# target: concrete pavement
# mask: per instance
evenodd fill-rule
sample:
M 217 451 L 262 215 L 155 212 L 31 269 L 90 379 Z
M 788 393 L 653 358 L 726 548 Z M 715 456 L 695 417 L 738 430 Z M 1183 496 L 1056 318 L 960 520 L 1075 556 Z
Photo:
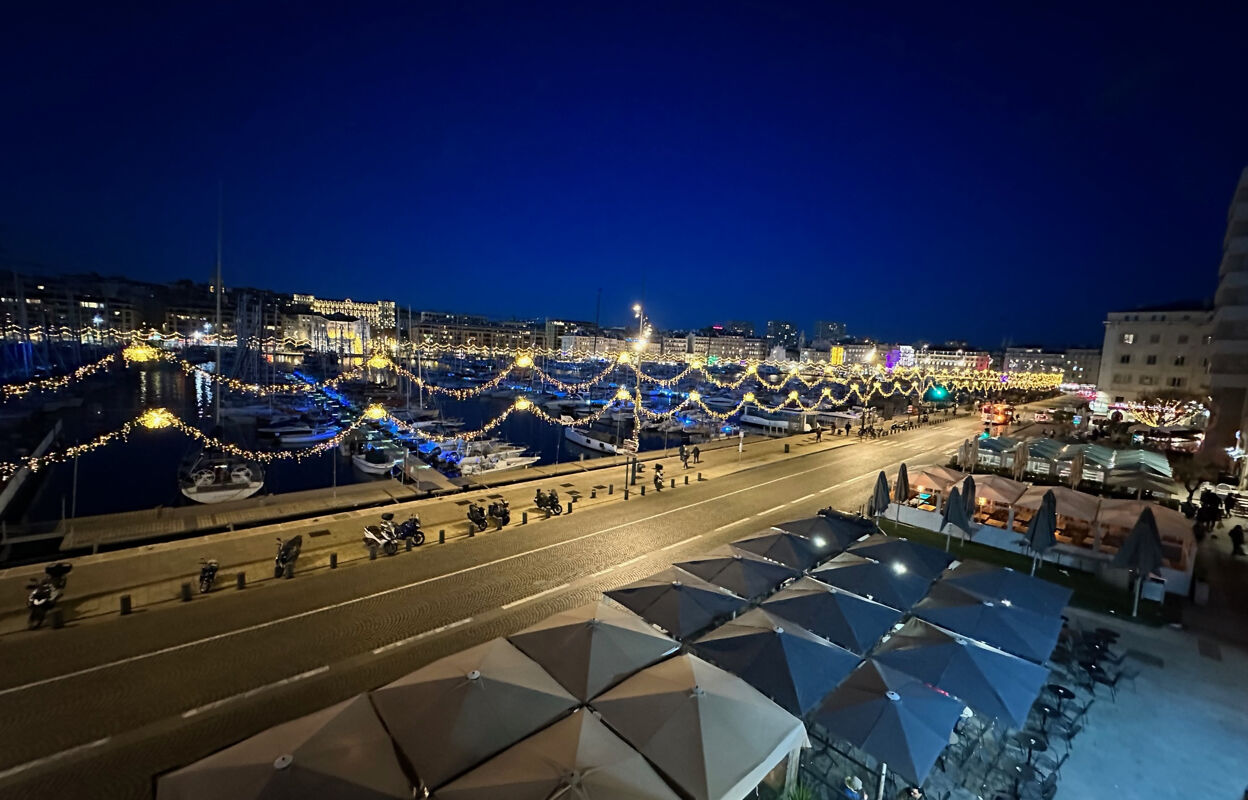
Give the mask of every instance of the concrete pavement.
M 513 630 L 692 555 L 785 519 L 808 516 L 824 505 L 857 509 L 879 468 L 894 471 L 902 459 L 916 466 L 944 462 L 950 449 L 980 426 L 977 419 L 965 419 L 861 444 L 832 439 L 782 460 L 756 454 L 755 466 L 737 471 L 730 462 L 706 465 L 707 481 L 628 501 L 602 501 L 556 519 L 376 561 L 347 563 L 336 571 L 304 569 L 296 580 L 258 582 L 241 592 L 229 590 L 189 603 L 157 603 L 125 619 L 110 614 L 58 630 L 4 636 L 7 658 L 0 691 L 7 712 L 0 728 L 0 796 L 147 797 L 152 775 L 187 762 L 266 727 L 391 680 L 442 655 Z M 174 543 L 145 555 L 194 562 L 195 543 Z M 71 580 L 124 560 L 115 556 L 74 573 Z M 355 543 L 360 519 L 334 520 Z M 255 533 L 253 538 L 271 547 L 270 533 Z

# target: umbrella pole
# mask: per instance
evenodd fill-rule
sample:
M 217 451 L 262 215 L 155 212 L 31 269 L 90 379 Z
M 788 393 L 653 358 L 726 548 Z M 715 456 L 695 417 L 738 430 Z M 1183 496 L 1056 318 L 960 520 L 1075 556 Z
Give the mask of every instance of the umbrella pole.
M 887 764 L 884 762 L 881 762 L 881 764 L 878 791 L 876 797 L 882 800 L 885 796 L 887 775 L 888 771 Z
M 1037 564 L 1038 560 L 1037 555 L 1033 554 L 1031 571 L 1030 575 L 1034 576 L 1037 568 Z
M 1132 616 L 1134 617 L 1138 616 L 1138 607 L 1142 589 L 1142 582 L 1143 576 L 1137 573 L 1135 583 L 1135 588 L 1133 602 Z

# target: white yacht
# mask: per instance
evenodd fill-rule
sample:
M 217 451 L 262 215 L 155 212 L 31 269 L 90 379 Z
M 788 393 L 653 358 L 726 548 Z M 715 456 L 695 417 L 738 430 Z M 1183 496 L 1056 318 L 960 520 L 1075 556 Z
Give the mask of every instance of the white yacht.
M 204 450 L 183 464 L 178 477 L 180 490 L 187 498 L 200 503 L 215 503 L 244 499 L 256 494 L 264 485 L 264 472 L 262 466 L 239 457 L 212 450 Z
M 620 451 L 617 445 L 605 438 L 603 434 L 596 434 L 569 426 L 565 426 L 563 430 L 566 439 L 584 448 L 597 452 L 609 454 L 618 454 Z

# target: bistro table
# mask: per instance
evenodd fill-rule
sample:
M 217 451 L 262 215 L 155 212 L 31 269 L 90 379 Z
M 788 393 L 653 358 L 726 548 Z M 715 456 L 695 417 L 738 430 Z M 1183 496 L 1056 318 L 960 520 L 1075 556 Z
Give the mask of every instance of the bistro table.
M 1047 685 L 1047 689 L 1057 700 L 1058 710 L 1062 712 L 1064 701 L 1074 699 L 1077 695 L 1070 689 L 1060 684 L 1052 683 Z
M 1061 709 L 1044 703 L 1040 703 L 1035 707 L 1041 718 L 1041 731 L 1047 736 L 1048 732 L 1047 727 L 1049 720 L 1062 717 Z
M 1021 793 L 1020 784 L 1024 782 L 1029 783 L 1035 781 L 1038 775 L 1036 769 L 1029 764 L 1018 764 L 1013 768 L 1014 776 L 1014 796 L 1019 797 Z
M 1028 731 L 1022 731 L 1014 736 L 1014 742 L 1027 750 L 1027 766 L 1031 765 L 1034 753 L 1048 751 L 1048 740 L 1042 735 L 1036 732 Z

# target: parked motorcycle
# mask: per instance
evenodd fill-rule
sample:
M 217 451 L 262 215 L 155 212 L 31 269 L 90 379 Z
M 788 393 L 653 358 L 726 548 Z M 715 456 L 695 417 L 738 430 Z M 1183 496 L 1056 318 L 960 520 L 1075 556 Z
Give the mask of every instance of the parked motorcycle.
M 395 534 L 398 539 L 405 540 L 411 540 L 414 546 L 419 546 L 423 544 L 425 540 L 425 536 L 421 527 L 420 518 L 414 515 L 395 527 Z
M 275 558 L 275 579 L 284 576 L 288 566 L 292 569 L 301 550 L 302 542 L 302 535 L 298 535 L 284 541 L 279 536 L 278 543 L 277 554 Z
M 40 627 L 48 612 L 62 596 L 67 582 L 66 576 L 73 569 L 71 564 L 60 562 L 45 567 L 45 576 L 41 579 L 33 579 L 26 587 L 29 592 L 27 603 L 29 614 L 29 628 L 34 629 Z
M 399 549 L 393 518 L 393 513 L 382 513 L 381 522 L 376 525 L 365 525 L 363 541 L 366 547 L 371 549 L 376 548 L 388 556 L 396 555 Z
M 219 568 L 219 562 L 214 559 L 200 559 L 199 588 L 200 593 L 208 593 L 212 590 Z
M 477 532 L 485 531 L 488 525 L 485 511 L 478 504 L 472 503 L 468 507 L 467 516 L 469 521 L 475 528 Z
M 546 511 L 557 516 L 564 512 L 556 490 L 552 488 L 548 493 L 544 493 L 540 488 L 536 490 L 534 502 L 538 509 Z
M 508 501 L 504 500 L 498 500 L 490 504 L 487 514 L 490 523 L 498 527 L 504 527 L 510 523 L 510 514 Z

